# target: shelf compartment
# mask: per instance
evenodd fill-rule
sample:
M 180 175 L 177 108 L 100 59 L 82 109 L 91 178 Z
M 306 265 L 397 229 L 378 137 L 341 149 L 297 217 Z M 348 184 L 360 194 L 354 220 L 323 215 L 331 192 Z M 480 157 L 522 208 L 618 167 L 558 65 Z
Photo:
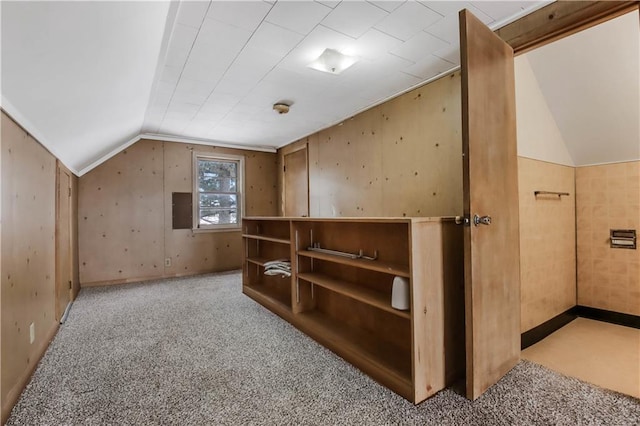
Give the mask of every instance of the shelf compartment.
M 244 234 L 242 235 L 244 238 L 263 241 L 267 241 L 281 244 L 290 245 L 290 240 L 262 235 L 250 234 Z
M 299 273 L 298 276 L 301 279 L 359 301 L 399 316 L 403 318 L 410 319 L 411 315 L 409 311 L 405 311 L 397 310 L 392 307 L 390 302 L 391 296 L 383 293 L 348 281 L 338 280 L 324 274 L 316 273 Z
M 355 259 L 323 253 L 306 250 L 302 250 L 297 253 L 300 256 L 327 261 L 369 270 L 406 277 L 410 277 L 409 268 L 408 266 L 384 262 L 359 259 Z
M 279 316 L 283 316 L 281 312 L 290 315 L 286 318 L 288 319 L 292 313 L 291 306 L 291 297 L 285 293 L 274 291 L 268 287 L 261 284 L 255 285 L 243 285 L 243 293 L 247 295 L 270 310 L 278 311 Z
M 341 321 L 336 320 L 317 310 L 313 310 L 296 315 L 296 326 L 314 339 L 369 375 L 382 384 L 388 387 L 409 400 L 413 400 L 413 393 L 411 359 L 411 354 L 394 344 L 382 339 L 371 332 L 350 326 Z

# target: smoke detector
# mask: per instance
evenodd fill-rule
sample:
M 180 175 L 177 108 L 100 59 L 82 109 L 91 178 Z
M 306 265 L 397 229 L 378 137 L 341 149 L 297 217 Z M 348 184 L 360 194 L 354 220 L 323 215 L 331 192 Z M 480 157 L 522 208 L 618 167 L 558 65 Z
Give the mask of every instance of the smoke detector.
M 278 102 L 280 103 L 275 103 L 272 108 L 280 114 L 284 114 L 288 113 L 290 109 L 290 105 L 286 103 L 284 103 Z

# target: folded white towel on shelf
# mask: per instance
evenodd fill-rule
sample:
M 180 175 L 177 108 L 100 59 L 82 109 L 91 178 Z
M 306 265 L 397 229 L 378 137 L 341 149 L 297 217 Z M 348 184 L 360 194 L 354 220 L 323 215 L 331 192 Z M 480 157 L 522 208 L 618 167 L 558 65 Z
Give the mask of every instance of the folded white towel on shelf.
M 281 275 L 284 277 L 291 277 L 291 264 L 289 259 L 276 259 L 276 260 L 265 262 L 264 265 L 265 268 L 264 273 L 266 275 Z

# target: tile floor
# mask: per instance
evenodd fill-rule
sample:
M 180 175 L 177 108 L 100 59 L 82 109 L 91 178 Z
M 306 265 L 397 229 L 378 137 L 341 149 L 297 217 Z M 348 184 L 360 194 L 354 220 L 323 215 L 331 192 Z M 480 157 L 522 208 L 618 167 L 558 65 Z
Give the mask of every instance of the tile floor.
M 578 318 L 536 344 L 522 351 L 522 358 L 540 364 L 560 373 L 577 378 L 596 385 L 640 398 L 640 330 L 636 329 L 583 318 Z

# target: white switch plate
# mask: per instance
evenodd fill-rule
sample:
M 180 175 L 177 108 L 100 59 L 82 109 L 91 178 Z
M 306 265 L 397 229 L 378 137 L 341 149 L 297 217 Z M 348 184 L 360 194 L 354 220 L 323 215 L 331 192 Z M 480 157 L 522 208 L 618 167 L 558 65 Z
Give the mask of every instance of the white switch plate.
M 29 330 L 30 332 L 30 344 L 32 344 L 34 342 L 35 338 L 35 324 L 31 322 Z
M 165 267 L 171 267 L 171 259 L 170 257 L 165 259 Z

